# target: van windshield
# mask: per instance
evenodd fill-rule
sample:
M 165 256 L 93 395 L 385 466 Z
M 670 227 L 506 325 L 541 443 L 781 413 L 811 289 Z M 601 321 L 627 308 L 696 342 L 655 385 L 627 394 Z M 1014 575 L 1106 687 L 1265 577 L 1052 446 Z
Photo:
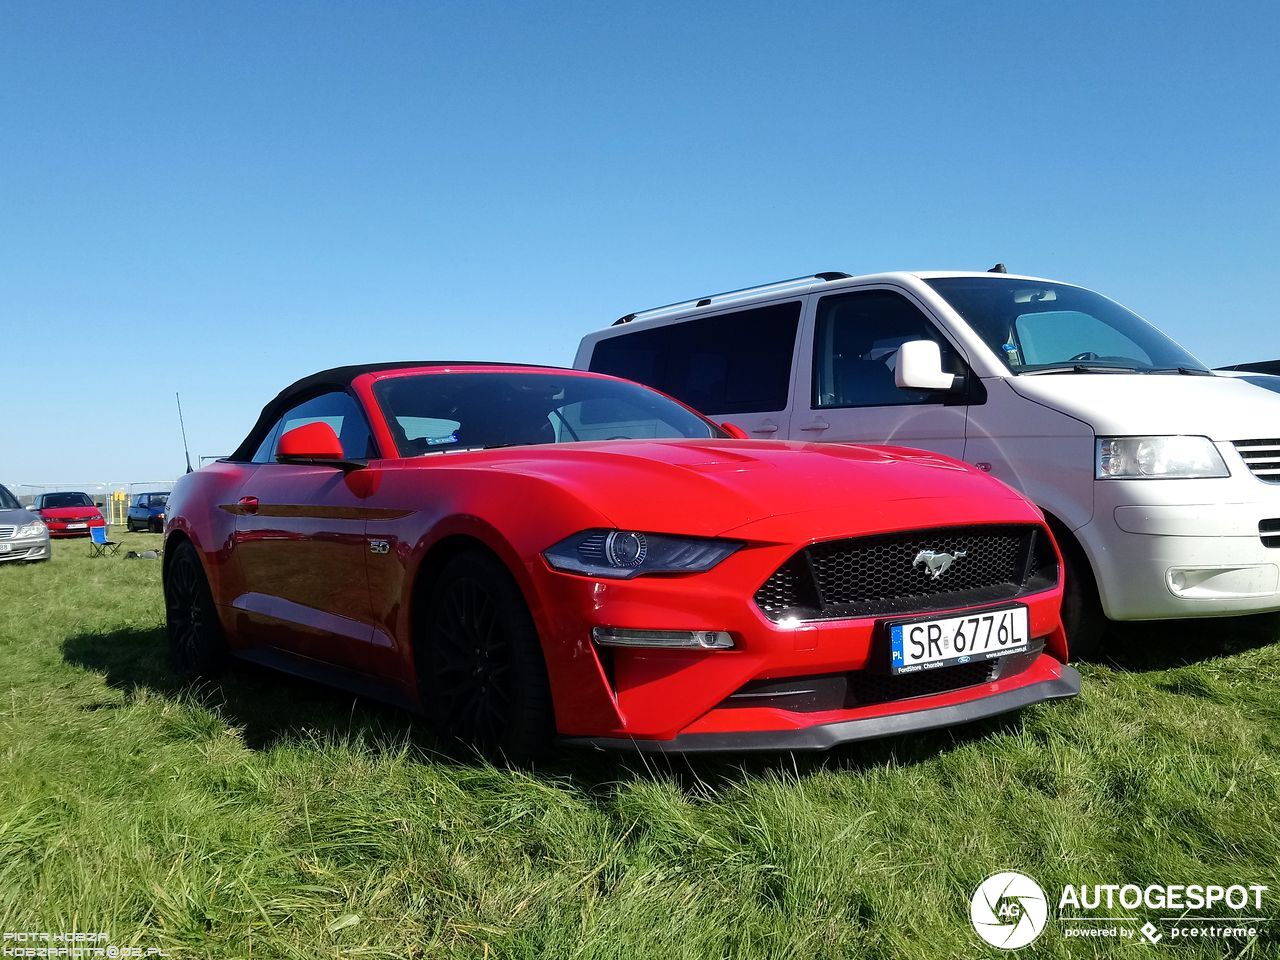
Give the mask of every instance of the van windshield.
M 1095 372 L 1120 372 L 1210 374 L 1207 367 L 1160 331 L 1120 305 L 1092 291 L 1075 286 L 992 276 L 940 278 L 925 281 L 942 296 L 1015 374 Z

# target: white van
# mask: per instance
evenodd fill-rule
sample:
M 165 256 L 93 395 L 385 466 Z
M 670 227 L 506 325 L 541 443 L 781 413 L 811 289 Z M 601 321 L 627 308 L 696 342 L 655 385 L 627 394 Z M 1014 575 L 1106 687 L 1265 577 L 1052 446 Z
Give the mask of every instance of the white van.
M 899 272 L 865 276 L 823 273 L 629 314 L 581 341 L 575 366 L 638 380 L 671 394 L 709 415 L 730 420 L 750 437 L 896 444 L 938 451 L 975 464 L 1024 492 L 1046 512 L 1068 564 L 1064 619 L 1076 654 L 1096 644 L 1108 618 L 1138 621 L 1280 610 L 1280 397 L 1240 379 L 1218 376 L 1154 327 L 1112 300 L 1079 286 L 1009 274 L 998 272 Z

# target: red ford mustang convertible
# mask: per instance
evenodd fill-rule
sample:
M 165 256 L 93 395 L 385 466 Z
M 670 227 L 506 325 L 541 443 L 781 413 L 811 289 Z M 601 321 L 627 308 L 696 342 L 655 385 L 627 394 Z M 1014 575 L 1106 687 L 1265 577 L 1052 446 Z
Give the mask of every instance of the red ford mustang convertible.
M 337 368 L 307 377 L 278 394 L 235 454 L 180 479 L 169 500 L 164 577 L 169 635 L 177 667 L 186 674 L 210 673 L 233 655 L 423 711 L 444 741 L 515 759 L 535 755 L 552 742 L 673 751 L 824 749 L 842 742 L 962 723 L 1078 692 L 1079 675 L 1065 663 L 1059 554 L 1037 508 L 1003 484 L 951 458 L 902 449 L 745 440 L 662 394 L 631 382 L 569 370 L 493 364 L 417 363 Z

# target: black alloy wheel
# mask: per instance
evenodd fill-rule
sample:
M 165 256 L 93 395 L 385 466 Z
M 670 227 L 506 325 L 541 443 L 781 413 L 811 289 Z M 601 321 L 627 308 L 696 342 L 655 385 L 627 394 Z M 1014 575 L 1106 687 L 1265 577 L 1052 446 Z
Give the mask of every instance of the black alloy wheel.
M 424 617 L 422 642 L 414 643 L 422 701 L 439 739 L 448 747 L 474 750 L 487 757 L 521 763 L 543 754 L 555 733 L 551 699 L 539 638 L 519 587 L 500 560 L 477 549 L 450 560 L 433 587 Z
M 227 648 L 208 583 L 195 548 L 190 542 L 183 541 L 176 548 L 166 570 L 164 582 L 167 630 L 173 667 L 183 679 L 215 675 L 225 664 Z

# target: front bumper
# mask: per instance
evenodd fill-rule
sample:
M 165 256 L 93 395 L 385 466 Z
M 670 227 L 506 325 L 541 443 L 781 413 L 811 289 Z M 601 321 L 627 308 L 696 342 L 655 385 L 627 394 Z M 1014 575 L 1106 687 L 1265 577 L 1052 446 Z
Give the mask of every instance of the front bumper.
M 559 740 L 566 745 L 611 750 L 635 750 L 654 753 L 680 753 L 822 751 L 847 743 L 909 733 L 915 733 L 977 721 L 1021 709 L 1034 704 L 1077 696 L 1080 688 L 1080 676 L 1073 667 L 1059 664 L 1057 677 L 1034 681 L 1007 691 L 953 704 L 918 708 L 903 712 L 818 724 L 794 729 L 682 734 L 670 740 L 648 740 L 636 738 L 563 737 Z
M 833 743 L 987 716 L 1034 702 L 1072 695 L 1073 672 L 1064 667 L 1066 646 L 1060 619 L 1061 585 L 1007 601 L 946 610 L 788 623 L 769 620 L 752 600 L 756 589 L 797 550 L 793 544 L 759 545 L 737 552 L 709 572 L 690 576 L 603 580 L 556 572 L 543 565 L 532 571 L 535 600 L 531 606 L 546 658 L 559 735 L 570 743 L 661 750 L 776 749 L 771 744 L 787 744 L 786 749 L 821 749 Z M 1031 644 L 1044 652 L 1029 655 L 1008 675 L 1001 671 L 933 693 L 907 692 L 906 685 L 880 700 L 853 696 L 807 709 L 780 704 L 743 705 L 743 689 L 766 682 L 834 676 L 882 677 L 888 662 L 886 622 L 915 616 L 932 617 L 1007 606 L 1010 601 L 1026 605 Z M 616 627 L 640 630 L 726 631 L 735 639 L 732 650 L 598 648 L 591 640 L 592 627 Z
M 1280 546 L 1267 546 L 1267 541 L 1280 544 L 1280 539 L 1263 537 L 1269 521 L 1280 526 L 1280 484 L 1265 483 L 1246 473 L 1216 480 L 1109 480 L 1096 482 L 1094 520 L 1075 531 L 1093 566 L 1103 607 L 1109 618 L 1120 620 L 1164 619 L 1280 611 Z M 1224 457 L 1231 456 L 1230 445 L 1225 445 Z
M 104 518 L 97 518 L 92 520 L 72 521 L 48 520 L 44 521 L 51 537 L 85 537 L 90 536 L 90 528 L 107 526 Z M 73 528 L 70 524 L 84 524 Z
M 0 562 L 26 560 L 44 560 L 51 556 L 48 536 L 41 537 L 0 541 Z

